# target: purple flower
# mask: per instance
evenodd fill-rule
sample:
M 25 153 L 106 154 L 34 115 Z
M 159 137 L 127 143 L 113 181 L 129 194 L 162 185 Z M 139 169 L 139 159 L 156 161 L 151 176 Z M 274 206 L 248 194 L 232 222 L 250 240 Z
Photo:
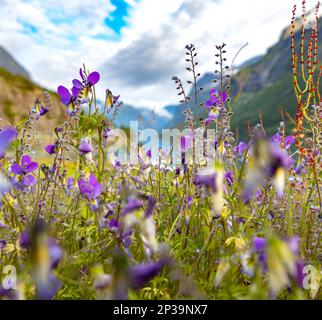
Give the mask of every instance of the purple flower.
M 18 290 L 12 289 L 6 289 L 1 286 L 3 285 L 0 285 L 0 298 L 3 298 L 11 300 L 18 300 L 19 298 Z
M 211 89 L 210 92 L 210 99 L 206 101 L 205 106 L 208 110 L 209 109 L 214 106 L 220 104 L 220 101 L 217 95 L 217 93 L 216 89 Z
M 129 249 L 132 239 L 131 241 L 131 237 L 133 232 L 133 230 L 131 229 L 127 231 L 122 233 L 120 236 L 121 239 L 125 247 L 126 252 L 127 250 L 128 255 L 130 255 Z
M 253 245 L 254 249 L 258 256 L 258 259 L 262 266 L 265 271 L 266 269 L 266 261 L 267 257 L 266 252 L 267 241 L 265 238 L 255 237 L 253 239 Z
M 216 106 L 211 108 L 208 114 L 208 116 L 205 120 L 205 125 L 209 125 L 213 122 L 218 118 L 220 114 L 220 110 L 221 108 Z
M 12 172 L 15 174 L 24 174 L 29 173 L 35 171 L 38 167 L 38 163 L 32 161 L 29 155 L 23 155 L 21 161 L 21 165 L 15 162 L 11 167 Z
M 214 172 L 210 172 L 212 173 L 204 173 L 206 174 L 201 173 L 197 174 L 194 179 L 194 181 L 193 181 L 196 186 L 203 186 L 210 189 L 212 192 L 216 192 L 217 188 L 216 183 L 216 173 Z
M 194 134 L 192 130 L 186 135 L 182 135 L 181 138 L 181 151 L 183 152 L 185 152 L 194 146 L 193 145 Z
M 101 195 L 102 191 L 102 187 L 100 183 L 97 181 L 96 177 L 92 174 L 91 173 L 88 180 L 80 179 L 78 181 L 78 186 L 81 193 L 82 194 L 88 198 L 88 200 L 93 200 L 97 198 Z
M 295 256 L 299 255 L 299 245 L 300 241 L 299 237 L 295 236 L 287 240 L 288 245 L 290 249 Z
M 96 84 L 100 79 L 100 75 L 99 73 L 95 71 L 89 74 L 87 78 L 86 77 L 82 69 L 81 68 L 79 72 L 80 74 L 81 79 L 82 77 L 83 82 L 86 87 L 90 87 Z M 73 81 L 73 85 L 77 87 L 82 88 L 82 84 L 79 80 L 75 79 Z
M 156 276 L 161 272 L 165 264 L 165 261 L 162 261 L 158 262 L 152 262 L 144 264 L 140 264 L 135 266 L 132 266 L 129 271 L 130 271 L 130 276 L 131 286 L 134 290 L 138 289 L 142 287 L 149 281 Z
M 255 237 L 253 239 L 253 246 L 255 250 L 255 251 L 259 252 L 263 250 L 266 246 L 267 244 L 267 240 L 265 238 Z
M 139 209 L 143 206 L 143 202 L 141 200 L 134 198 L 130 198 L 123 211 L 123 214 L 124 216 L 130 213 Z
M 306 275 L 304 271 L 304 267 L 305 267 L 303 262 L 302 261 L 298 259 L 296 262 L 296 274 L 295 279 L 297 284 L 299 288 L 303 287 L 303 284 L 305 276 Z
M 22 232 L 19 239 L 19 243 L 21 247 L 22 248 L 27 249 L 29 247 L 30 243 L 30 239 L 29 232 L 26 230 Z
M 37 299 L 42 300 L 51 300 L 62 286 L 61 282 L 54 276 L 55 275 L 51 273 L 47 275 L 46 279 L 40 279 L 40 281 L 37 281 L 36 288 Z
M 156 202 L 155 198 L 151 195 L 149 195 L 148 198 L 148 203 L 147 208 L 145 212 L 145 217 L 148 217 L 152 214 L 154 206 L 155 206 Z
M 71 94 L 67 88 L 63 86 L 59 86 L 57 90 L 58 95 L 60 96 L 61 100 L 62 103 L 67 106 L 75 102 L 77 98 L 79 93 L 79 89 L 77 87 L 73 87 L 72 89 L 72 93 Z
M 0 239 L 0 251 L 2 251 L 6 245 L 7 244 L 6 240 L 2 239 Z
M 286 240 L 286 241 L 291 251 L 296 258 L 295 267 L 296 267 L 295 278 L 298 287 L 303 287 L 303 282 L 305 277 L 304 268 L 304 264 L 300 257 L 300 238 L 296 236 L 293 237 Z
M 270 140 L 272 140 L 270 141 L 279 145 L 282 141 L 282 138 L 280 134 L 278 133 L 277 133 L 273 135 Z
M 104 137 L 106 139 L 110 137 L 113 137 L 114 135 L 114 131 L 109 127 L 107 127 L 104 132 L 103 138 Z
M 205 120 L 205 126 L 209 126 L 215 119 L 214 119 L 207 117 Z
M 210 99 L 206 101 L 205 105 L 206 109 L 209 109 L 213 107 L 218 107 L 221 105 L 226 103 L 228 99 L 228 96 L 226 91 L 220 92 L 222 93 L 217 94 L 217 92 L 215 89 L 211 89 L 210 92 Z
M 242 141 L 234 148 L 234 154 L 237 155 L 235 154 L 240 154 L 244 153 L 245 150 L 246 152 L 247 148 L 247 143 L 246 143 Z
M 282 141 L 282 136 L 278 133 L 274 134 L 270 139 L 272 143 L 278 146 L 281 145 Z M 285 149 L 289 149 L 295 142 L 295 138 L 292 136 L 288 136 L 284 138 Z
M 41 116 L 45 115 L 48 111 L 48 109 L 44 107 L 41 103 L 39 99 L 36 99 L 35 104 L 33 110 L 33 111 L 36 115 L 36 120 L 38 120 Z
M 227 92 L 226 91 L 222 91 L 224 92 L 219 93 L 219 95 L 223 104 L 227 102 L 228 98 Z
M 58 136 L 59 134 L 60 133 L 64 130 L 62 129 L 64 128 L 58 127 L 55 128 L 55 132 Z
M 120 95 L 116 95 L 118 96 L 113 96 L 113 105 L 117 103 L 120 97 Z
M 100 74 L 98 72 L 94 71 L 95 72 L 90 73 L 87 78 L 87 80 L 85 80 L 85 83 L 87 87 L 90 87 L 96 84 L 100 79 Z
M 18 175 L 24 186 L 30 186 L 35 184 L 37 180 L 31 173 L 37 169 L 38 167 L 38 163 L 32 161 L 29 155 L 23 155 L 21 159 L 21 165 L 15 162 L 11 167 L 11 171 L 16 175 Z
M 16 138 L 17 134 L 17 130 L 12 127 L 8 127 L 0 129 L 0 156 L 3 156 L 4 153 L 9 146 L 13 139 Z
M 81 88 L 82 90 L 83 86 L 82 82 L 81 82 L 77 79 L 75 79 L 71 82 L 73 83 L 73 87 L 74 87 L 80 90 Z
M 71 192 L 74 188 L 74 178 L 69 177 L 67 181 L 67 192 L 68 196 L 70 196 Z
M 107 112 L 111 112 L 110 111 L 117 102 L 119 100 L 120 96 L 121 95 L 116 96 L 115 97 L 109 89 L 106 89 L 106 93 L 105 104 L 107 108 Z
M 285 139 L 285 149 L 289 149 L 295 142 L 295 138 L 292 136 L 287 136 Z
M 116 219 L 111 219 L 108 224 L 109 228 L 112 232 L 118 232 L 119 228 L 120 228 L 120 224 L 118 220 Z
M 93 152 L 93 148 L 89 140 L 84 138 L 83 138 L 82 137 L 81 142 L 79 146 L 79 151 L 80 155 L 84 155 L 88 153 Z
M 48 109 L 41 105 L 40 108 L 39 112 L 36 117 L 37 120 L 42 116 L 46 114 L 48 111 Z
M 43 149 L 47 152 L 47 153 L 51 155 L 55 153 L 56 151 L 56 145 L 54 144 L 50 144 L 48 145 Z
M 148 158 L 150 158 L 151 160 L 152 156 L 152 152 L 150 148 L 149 150 L 147 150 L 146 154 Z
M 63 256 L 63 251 L 58 245 L 55 239 L 53 238 L 49 238 L 47 241 L 48 250 L 50 259 L 50 263 L 51 269 L 55 269 L 57 267 Z
M 41 117 L 42 116 L 45 115 L 48 111 L 47 107 L 46 109 L 42 104 L 40 107 L 39 113 Z
M 185 200 L 185 202 L 189 209 L 190 208 L 191 208 L 193 201 L 193 197 L 192 196 L 188 196 Z
M 233 178 L 230 172 L 231 171 L 227 171 L 225 174 L 225 178 L 227 182 L 228 186 L 231 186 L 233 182 Z

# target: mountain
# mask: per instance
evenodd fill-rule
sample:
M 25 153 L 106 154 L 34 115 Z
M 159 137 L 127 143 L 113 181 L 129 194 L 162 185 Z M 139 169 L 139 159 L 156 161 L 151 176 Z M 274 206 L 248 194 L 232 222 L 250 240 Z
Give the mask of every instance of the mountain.
M 28 72 L 11 56 L 4 48 L 0 46 L 0 68 L 3 68 L 9 72 L 14 75 L 19 75 L 25 78 L 30 79 L 30 76 Z
M 258 62 L 263 56 L 264 55 L 258 55 L 260 56 L 256 56 L 249 59 L 244 62 L 238 66 L 238 69 L 244 68 L 254 64 Z
M 292 85 L 291 62 L 289 27 L 283 30 L 277 43 L 268 49 L 266 54 L 252 58 L 239 66 L 237 71 L 232 78 L 231 86 L 232 106 L 234 112 L 232 119 L 232 129 L 237 135 L 239 139 L 248 139 L 248 125 L 252 127 L 258 123 L 261 115 L 267 133 L 272 134 L 276 131 L 281 119 L 280 108 L 294 117 L 296 110 L 296 102 Z M 16 62 L 5 49 L 0 47 L 0 118 L 12 123 L 23 120 L 33 105 L 35 98 L 45 101 L 43 93 L 45 89 L 33 82 L 27 71 Z M 163 128 L 182 128 L 184 124 L 184 113 L 185 106 L 181 104 L 174 104 L 163 107 L 173 117 L 169 118 L 159 115 L 149 110 L 126 104 L 122 104 L 115 120 L 116 127 L 129 127 L 131 120 L 138 120 L 140 128 L 155 128 L 159 130 Z M 49 117 L 53 119 L 50 126 L 45 121 L 41 121 L 45 131 L 52 127 L 66 117 L 65 111 L 55 93 L 50 93 L 52 100 Z M 199 93 L 198 103 L 206 101 L 209 97 L 210 90 L 214 85 L 212 80 L 217 76 L 213 73 L 206 73 L 198 80 L 198 86 L 205 89 Z M 202 107 L 198 107 L 197 119 L 207 117 L 206 110 Z M 294 36 L 298 45 L 301 36 L 298 25 Z M 322 61 L 322 51 L 320 46 L 318 52 L 319 61 Z M 290 122 L 286 116 L 285 120 L 288 130 Z M 322 32 L 319 32 L 319 41 L 321 44 Z M 319 23 L 320 30 L 322 30 L 322 22 L 320 18 Z M 192 91 L 187 94 L 193 96 Z
M 290 44 L 289 27 L 283 30 L 279 41 L 275 45 L 268 49 L 267 53 L 255 63 L 240 70 L 236 77 L 237 81 L 243 78 L 244 86 L 243 91 L 239 98 L 234 105 L 234 114 L 232 120 L 232 125 L 233 129 L 238 130 L 241 137 L 247 136 L 247 125 L 253 126 L 259 122 L 259 115 L 261 114 L 266 131 L 270 134 L 275 133 L 281 120 L 281 108 L 292 116 L 295 116 L 297 105 L 293 89 L 292 81 Z M 299 29 L 295 34 L 295 39 L 298 48 L 301 36 Z M 322 49 L 320 45 L 318 52 L 318 61 L 322 62 Z M 290 120 L 285 116 L 286 127 L 290 127 Z M 322 35 L 320 31 L 318 40 L 319 44 L 321 43 Z M 322 30 L 322 18 L 319 21 L 319 29 Z
M 239 71 L 233 76 L 231 84 L 231 93 L 233 100 L 232 108 L 233 106 L 232 128 L 238 135 L 239 139 L 247 139 L 248 133 L 248 125 L 255 126 L 259 121 L 261 114 L 264 126 L 268 134 L 273 134 L 277 129 L 281 120 L 281 108 L 292 116 L 295 116 L 296 110 L 296 101 L 292 84 L 291 60 L 289 28 L 285 28 L 282 32 L 278 42 L 268 49 L 265 55 L 256 57 L 248 61 L 239 67 Z M 184 105 L 171 105 L 164 108 L 173 115 L 173 118 L 164 125 L 165 128 L 183 127 L 184 121 Z M 209 98 L 210 87 L 213 87 L 211 80 L 215 78 L 215 74 L 207 73 L 202 76 L 198 82 L 198 87 L 205 87 L 199 96 L 198 103 L 203 102 Z M 295 34 L 295 39 L 298 48 L 301 37 L 300 29 L 298 28 Z M 206 117 L 206 111 L 201 107 L 198 112 L 198 117 Z M 318 52 L 318 60 L 322 62 L 322 49 L 320 45 Z M 288 130 L 290 126 L 290 120 L 285 116 L 285 122 Z M 322 30 L 322 19 L 319 19 L 319 29 Z M 321 43 L 322 37 L 322 31 L 319 34 L 319 44 Z M 193 96 L 192 91 L 188 95 Z M 237 94 L 241 89 L 241 94 Z
M 0 47 L 0 117 L 2 123 L 11 124 L 17 124 L 28 117 L 28 112 L 33 108 L 36 97 L 51 111 L 46 116 L 46 120 L 41 119 L 36 123 L 43 134 L 51 133 L 53 128 L 60 122 L 63 122 L 66 114 L 56 94 L 45 89 L 32 81 L 27 71 L 14 60 L 6 50 Z M 50 97 L 50 101 L 48 101 L 48 96 Z M 48 94 L 44 94 L 45 90 Z
M 155 116 L 153 112 L 147 109 L 136 107 L 126 104 L 122 104 L 120 108 L 118 110 L 117 115 L 114 120 L 115 125 L 118 127 L 129 127 L 130 125 L 130 121 L 131 121 L 135 120 L 139 122 L 139 126 L 140 128 L 149 127 L 153 127 L 154 124 L 155 126 L 154 119 Z M 111 111 L 111 116 L 110 114 L 109 118 L 113 118 L 113 111 Z

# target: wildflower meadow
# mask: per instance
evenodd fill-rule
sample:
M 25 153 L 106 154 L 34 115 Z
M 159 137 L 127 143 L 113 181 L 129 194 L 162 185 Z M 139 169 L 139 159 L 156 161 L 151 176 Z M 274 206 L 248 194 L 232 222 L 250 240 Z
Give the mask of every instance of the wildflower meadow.
M 132 120 L 130 128 L 118 128 L 114 121 L 122 107 L 122 97 L 108 89 L 102 103 L 98 100 L 97 89 L 101 84 L 100 70 L 88 70 L 86 64 L 79 67 L 67 88 L 57 79 L 57 95 L 66 113 L 64 120 L 53 131 L 47 143 L 39 146 L 36 142 L 38 122 L 45 126 L 54 104 L 37 99 L 24 121 L 9 125 L 2 123 L 0 134 L 0 299 L 144 299 L 148 300 L 195 299 L 223 300 L 232 299 L 281 299 L 292 300 L 321 299 L 321 265 L 322 163 L 322 109 L 321 88 L 322 66 L 318 59 L 319 3 L 316 8 L 314 22 L 308 31 L 295 6 L 289 36 L 290 63 L 293 76 L 289 83 L 296 98 L 293 115 L 281 110 L 280 121 L 273 135 L 267 133 L 261 118 L 256 126 L 249 126 L 247 138 L 240 139 L 231 128 L 231 119 L 235 111 L 231 85 L 234 78 L 233 67 L 225 56 L 230 44 L 217 44 L 209 55 L 216 69 L 209 97 L 202 103 L 198 102 L 203 89 L 197 85 L 199 76 L 197 47 L 190 43 L 181 51 L 186 63 L 186 80 L 173 75 L 172 81 L 180 99 L 184 124 L 183 128 L 158 130 L 142 126 Z M 295 39 L 294 28 L 302 21 L 301 39 Z M 189 97 L 187 87 L 193 89 Z

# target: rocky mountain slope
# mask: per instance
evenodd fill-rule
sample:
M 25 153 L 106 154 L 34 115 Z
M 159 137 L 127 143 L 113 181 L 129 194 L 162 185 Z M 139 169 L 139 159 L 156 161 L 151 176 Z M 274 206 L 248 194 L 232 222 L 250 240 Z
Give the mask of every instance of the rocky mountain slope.
M 55 126 L 64 119 L 65 113 L 57 95 L 54 93 L 46 90 L 32 81 L 27 71 L 22 67 L 11 57 L 9 53 L 2 48 L 0 48 L 0 112 L 1 126 L 5 124 L 17 124 L 26 118 L 29 112 L 33 107 L 36 98 L 40 99 L 41 101 L 50 111 L 46 117 L 46 121 L 40 120 L 37 124 L 42 133 L 50 133 L 54 126 Z M 50 101 L 45 97 L 44 92 L 48 92 L 48 96 L 50 97 Z
M 25 78 L 30 79 L 30 76 L 27 70 L 26 70 L 9 54 L 4 48 L 0 46 L 0 68 L 4 68 L 5 69 L 9 72 L 15 75 L 19 75 L 24 77 Z
M 296 102 L 292 85 L 291 60 L 289 28 L 285 28 L 282 33 L 278 42 L 269 49 L 265 55 L 252 60 L 241 66 L 238 72 L 233 78 L 231 85 L 232 98 L 236 98 L 236 94 L 242 86 L 241 93 L 232 105 L 234 113 L 232 120 L 232 128 L 242 139 L 246 139 L 248 134 L 248 125 L 252 126 L 256 125 L 259 121 L 261 114 L 265 128 L 269 134 L 273 134 L 276 130 L 281 120 L 281 108 L 286 112 L 294 116 L 296 111 Z M 165 107 L 167 111 L 173 114 L 173 118 L 169 122 L 164 125 L 167 127 L 181 127 L 185 118 L 183 114 L 184 109 L 184 105 L 172 105 Z M 215 74 L 207 73 L 198 81 L 198 86 L 203 86 L 204 90 L 199 97 L 199 103 L 208 99 L 211 86 L 211 80 L 215 78 Z M 319 32 L 319 39 L 318 60 L 322 62 L 322 32 Z M 300 38 L 300 30 L 297 30 L 295 38 L 298 45 Z M 320 17 L 319 24 L 319 29 L 322 30 L 322 20 Z M 205 116 L 205 112 L 201 109 L 199 115 Z M 289 121 L 286 117 L 286 124 L 289 128 Z M 189 95 L 193 95 L 191 91 Z

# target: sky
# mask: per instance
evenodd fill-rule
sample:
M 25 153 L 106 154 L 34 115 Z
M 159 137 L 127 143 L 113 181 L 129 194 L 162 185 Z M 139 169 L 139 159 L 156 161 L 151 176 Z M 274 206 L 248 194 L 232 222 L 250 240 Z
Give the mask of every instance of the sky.
M 71 88 L 71 81 L 78 77 L 78 71 L 84 62 L 88 70 L 97 71 L 102 75 L 98 88 L 99 98 L 103 100 L 105 89 L 110 88 L 114 94 L 120 94 L 124 103 L 155 110 L 162 113 L 162 107 L 177 102 L 178 98 L 171 76 L 176 75 L 187 80 L 189 75 L 185 73 L 185 45 L 193 42 L 198 53 L 199 70 L 201 73 L 215 71 L 215 44 L 227 43 L 228 62 L 243 44 L 248 43 L 236 60 L 237 65 L 255 56 L 262 54 L 279 39 L 282 29 L 290 24 L 292 8 L 295 2 L 300 9 L 301 0 L 108 0 L 93 0 L 89 1 L 73 0 L 0 0 L 0 45 L 7 49 L 30 73 L 34 81 L 54 91 L 61 84 Z M 314 7 L 316 0 L 308 0 L 308 8 Z

